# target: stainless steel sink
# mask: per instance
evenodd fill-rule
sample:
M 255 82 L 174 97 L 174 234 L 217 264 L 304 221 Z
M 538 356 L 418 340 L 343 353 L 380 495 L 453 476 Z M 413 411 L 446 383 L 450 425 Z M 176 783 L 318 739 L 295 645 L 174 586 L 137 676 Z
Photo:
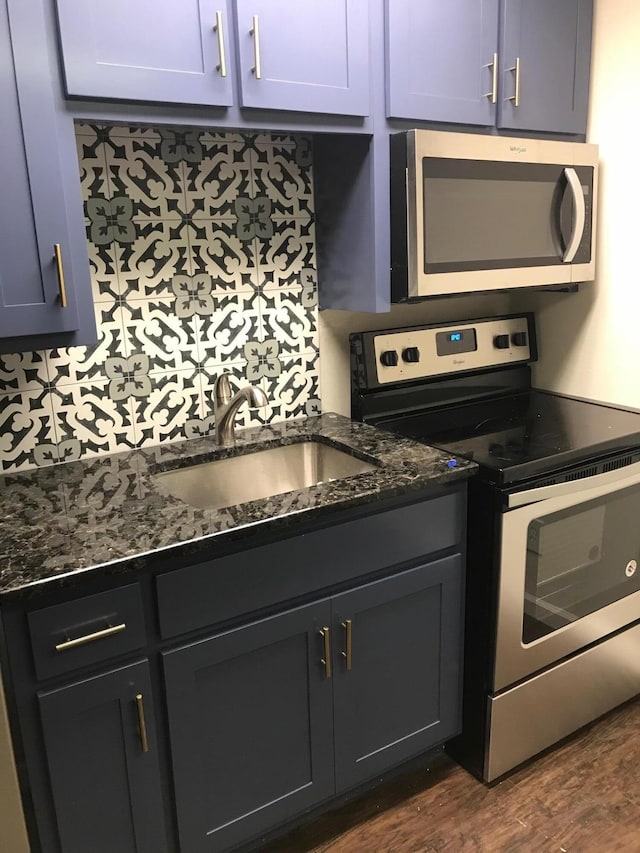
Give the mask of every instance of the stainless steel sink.
M 327 481 L 346 478 L 376 469 L 374 465 L 324 443 L 310 440 L 211 461 L 156 474 L 154 479 L 162 490 L 198 509 L 218 509 L 306 488 Z

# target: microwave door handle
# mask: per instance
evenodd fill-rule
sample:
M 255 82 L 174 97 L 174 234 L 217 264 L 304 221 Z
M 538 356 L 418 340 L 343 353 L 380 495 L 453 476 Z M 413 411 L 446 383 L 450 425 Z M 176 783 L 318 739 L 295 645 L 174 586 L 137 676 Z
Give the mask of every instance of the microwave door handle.
M 562 259 L 564 263 L 568 263 L 572 262 L 576 254 L 583 236 L 585 227 L 586 215 L 585 202 L 579 178 L 575 169 L 568 167 L 564 169 L 568 187 L 572 194 L 574 206 L 574 219 L 572 232 Z
M 621 489 L 637 484 L 640 480 L 640 463 L 636 462 L 627 467 L 606 472 L 589 477 L 513 493 L 507 496 L 506 507 L 512 509 L 552 498 L 582 493 L 587 497 L 596 497 L 599 490 L 604 492 L 609 491 L 612 484 Z M 596 494 L 591 494 L 592 490 L 596 490 Z

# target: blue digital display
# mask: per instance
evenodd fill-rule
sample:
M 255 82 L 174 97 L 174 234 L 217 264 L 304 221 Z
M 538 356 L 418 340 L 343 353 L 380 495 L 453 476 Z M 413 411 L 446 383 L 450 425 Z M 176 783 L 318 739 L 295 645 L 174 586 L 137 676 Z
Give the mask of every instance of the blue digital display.
M 461 332 L 457 332 L 455 333 L 450 333 L 449 337 L 449 341 L 452 342 L 460 342 L 462 339 L 462 334 Z

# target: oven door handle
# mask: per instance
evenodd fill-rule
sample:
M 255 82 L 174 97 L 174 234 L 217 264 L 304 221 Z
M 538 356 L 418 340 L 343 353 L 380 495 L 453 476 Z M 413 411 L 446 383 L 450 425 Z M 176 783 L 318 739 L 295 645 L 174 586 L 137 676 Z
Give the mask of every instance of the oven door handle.
M 636 463 L 623 469 L 617 469 L 590 477 L 573 481 L 546 486 L 509 494 L 506 500 L 506 508 L 511 509 L 516 508 L 551 498 L 587 492 L 594 489 L 601 489 L 614 484 L 617 488 L 624 488 L 640 482 L 640 463 Z

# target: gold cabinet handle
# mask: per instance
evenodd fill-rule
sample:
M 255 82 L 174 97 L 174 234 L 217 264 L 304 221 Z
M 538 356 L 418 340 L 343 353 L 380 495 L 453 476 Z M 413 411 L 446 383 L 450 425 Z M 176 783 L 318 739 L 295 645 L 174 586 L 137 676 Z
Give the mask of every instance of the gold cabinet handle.
M 520 62 L 520 57 L 516 57 L 514 66 L 511 66 L 508 70 L 515 73 L 515 91 L 514 95 L 508 97 L 507 100 L 513 101 L 514 107 L 519 107 L 520 103 L 520 81 L 521 77 Z
M 323 644 L 324 656 L 321 661 L 325 668 L 325 675 L 327 679 L 331 678 L 332 673 L 331 662 L 330 635 L 330 628 L 325 626 L 318 632 L 323 639 Z
M 345 630 L 345 634 L 346 650 L 341 652 L 342 657 L 344 657 L 346 662 L 346 670 L 349 671 L 352 669 L 352 619 L 347 619 L 340 624 Z
M 484 96 L 490 98 L 492 104 L 497 104 L 498 75 L 498 54 L 494 52 L 492 61 L 484 66 L 482 67 L 492 68 L 492 88 L 490 92 Z
M 147 753 L 149 749 L 144 708 L 143 695 L 140 693 L 136 695 L 136 703 L 138 718 L 138 723 L 141 749 L 143 753 Z
M 223 20 L 221 11 L 216 11 L 216 22 L 213 28 L 217 35 L 219 58 L 219 63 L 216 67 L 221 77 L 227 77 L 226 57 L 224 43 Z
M 58 279 L 60 302 L 61 308 L 67 308 L 67 299 L 63 263 L 61 247 L 61 244 L 54 244 L 54 256 L 56 264 Z
M 252 70 L 256 79 L 261 79 L 261 57 L 260 44 L 259 21 L 258 16 L 254 15 L 252 18 L 252 26 L 249 31 L 254 40 L 254 66 Z
M 115 626 L 111 626 L 102 630 L 70 640 L 67 640 L 56 645 L 54 649 L 58 652 L 70 649 L 104 638 L 120 633 L 126 629 L 126 622 Z

